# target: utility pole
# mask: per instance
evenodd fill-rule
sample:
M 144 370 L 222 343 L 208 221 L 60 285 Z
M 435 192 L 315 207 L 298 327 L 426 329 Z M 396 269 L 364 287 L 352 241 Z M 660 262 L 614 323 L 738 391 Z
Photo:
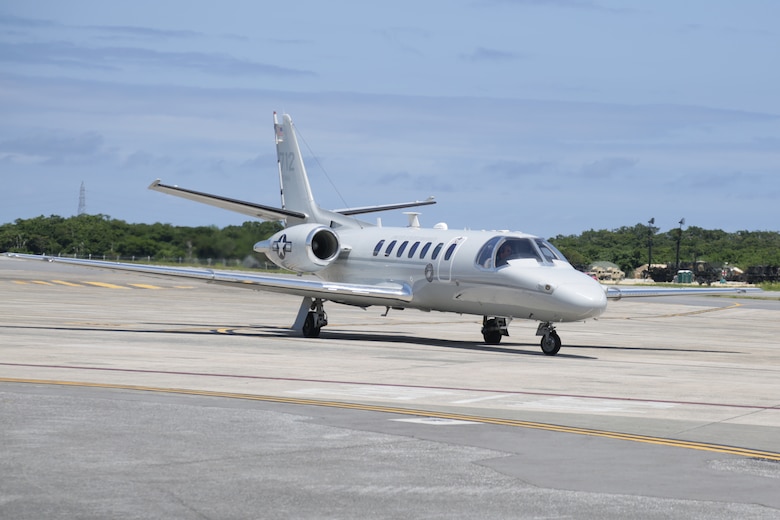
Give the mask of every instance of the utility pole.
M 682 227 L 685 223 L 685 218 L 680 218 L 682 219 L 678 222 L 679 224 L 678 234 L 676 248 L 676 254 L 675 271 L 679 271 L 680 248 L 682 233 Z
M 77 215 L 82 215 L 86 213 L 86 198 L 85 185 L 83 181 L 82 181 L 80 189 L 79 203 L 78 208 Z
M 654 218 L 651 218 L 648 222 L 649 227 L 648 246 L 648 259 L 647 278 L 650 278 L 652 257 L 652 242 L 653 232 Z

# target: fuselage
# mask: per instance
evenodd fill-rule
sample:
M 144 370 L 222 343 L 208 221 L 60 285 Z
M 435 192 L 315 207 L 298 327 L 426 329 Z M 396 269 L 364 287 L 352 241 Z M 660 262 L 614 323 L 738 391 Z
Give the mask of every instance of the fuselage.
M 579 321 L 599 316 L 605 310 L 607 301 L 604 289 L 597 281 L 573 268 L 561 253 L 547 242 L 537 237 L 523 233 L 500 231 L 449 230 L 430 228 L 369 227 L 338 230 L 341 252 L 337 258 L 325 268 L 314 274 L 326 281 L 373 285 L 390 284 L 405 284 L 412 288 L 413 300 L 398 306 L 418 309 L 554 322 Z M 497 255 L 502 244 L 513 247 L 516 253 L 502 265 Z

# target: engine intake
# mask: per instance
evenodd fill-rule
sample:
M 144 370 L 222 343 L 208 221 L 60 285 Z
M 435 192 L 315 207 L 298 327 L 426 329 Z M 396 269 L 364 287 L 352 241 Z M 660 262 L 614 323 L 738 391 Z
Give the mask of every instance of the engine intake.
M 275 234 L 266 241 L 258 242 L 254 247 L 255 251 L 264 253 L 268 259 L 280 267 L 297 272 L 308 273 L 319 271 L 331 264 L 338 256 L 340 249 L 340 244 L 338 236 L 331 228 L 316 224 L 304 224 L 290 227 Z

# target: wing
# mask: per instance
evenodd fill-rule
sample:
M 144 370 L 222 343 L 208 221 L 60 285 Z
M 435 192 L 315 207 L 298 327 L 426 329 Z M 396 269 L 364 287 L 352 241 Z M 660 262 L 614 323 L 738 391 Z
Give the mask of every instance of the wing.
M 222 271 L 198 268 L 161 266 L 78 259 L 13 253 L 5 253 L 8 257 L 29 260 L 40 260 L 93 268 L 141 273 L 163 277 L 172 277 L 204 281 L 228 286 L 267 291 L 321 299 L 364 307 L 373 305 L 390 306 L 402 306 L 412 300 L 412 290 L 408 284 L 394 284 L 370 285 L 332 282 L 296 276 L 278 276 L 262 275 L 237 271 Z
M 634 297 L 672 296 L 685 295 L 701 295 L 724 294 L 733 294 L 761 292 L 760 288 L 732 287 L 719 287 L 695 288 L 683 287 L 679 288 L 667 287 L 656 287 L 628 286 L 624 287 L 612 286 L 604 286 L 607 298 L 618 300 L 623 298 Z
M 214 206 L 264 220 L 283 220 L 289 217 L 303 219 L 307 217 L 302 213 L 258 204 L 187 189 L 163 184 L 158 179 L 151 183 L 148 189 Z

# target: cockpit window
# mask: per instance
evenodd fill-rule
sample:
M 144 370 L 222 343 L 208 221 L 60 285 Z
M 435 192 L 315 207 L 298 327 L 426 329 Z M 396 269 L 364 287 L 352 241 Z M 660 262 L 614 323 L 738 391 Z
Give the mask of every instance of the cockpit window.
M 568 261 L 562 253 L 550 243 L 542 239 L 536 239 L 536 242 L 543 255 L 548 262 L 552 262 L 554 260 Z
M 497 236 L 485 243 L 478 254 L 476 260 L 478 265 L 488 269 L 497 268 L 507 264 L 508 260 L 519 259 L 531 259 L 541 262 L 543 261 L 532 240 L 527 238 L 515 238 L 511 237 Z
M 494 252 L 496 244 L 504 237 L 498 236 L 490 239 L 480 250 L 477 256 L 476 261 L 477 265 L 484 268 L 491 269 L 493 265 Z

